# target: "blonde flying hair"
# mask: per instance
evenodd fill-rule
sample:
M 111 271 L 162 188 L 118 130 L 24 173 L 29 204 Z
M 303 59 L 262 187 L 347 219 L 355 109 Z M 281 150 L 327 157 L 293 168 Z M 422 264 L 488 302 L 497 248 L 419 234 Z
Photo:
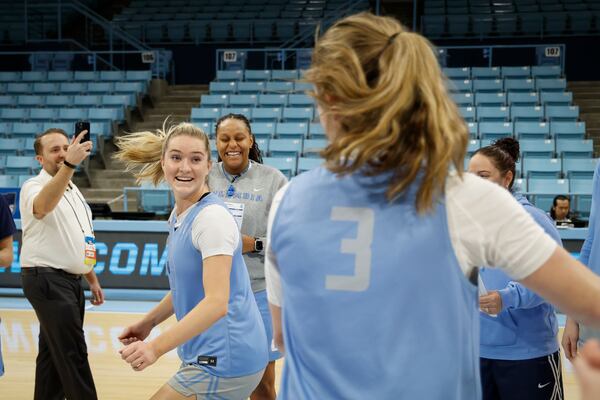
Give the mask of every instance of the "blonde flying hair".
M 119 160 L 125 162 L 127 171 L 133 171 L 138 183 L 144 180 L 150 180 L 156 187 L 164 178 L 161 161 L 168 147 L 170 140 L 178 136 L 184 135 L 201 139 L 204 143 L 207 151 L 207 158 L 210 162 L 210 147 L 208 137 L 203 130 L 190 123 L 183 122 L 176 125 L 172 125 L 167 128 L 167 120 L 165 120 L 162 129 L 158 129 L 155 133 L 147 131 L 132 133 L 117 139 L 117 147 L 119 148 L 114 157 Z
M 370 176 L 391 173 L 385 196 L 390 200 L 398 197 L 418 178 L 419 182 L 415 206 L 420 214 L 431 210 L 435 201 L 443 194 L 446 178 L 452 165 L 461 175 L 468 138 L 468 130 L 454 103 L 448 95 L 443 74 L 437 60 L 432 44 L 419 34 L 410 32 L 393 18 L 376 16 L 369 13 L 361 13 L 339 20 L 316 42 L 312 57 L 312 65 L 305 75 L 305 80 L 313 84 L 316 90 L 310 93 L 321 107 L 324 114 L 328 113 L 340 123 L 341 130 L 322 153 L 331 172 L 343 175 L 359 170 Z

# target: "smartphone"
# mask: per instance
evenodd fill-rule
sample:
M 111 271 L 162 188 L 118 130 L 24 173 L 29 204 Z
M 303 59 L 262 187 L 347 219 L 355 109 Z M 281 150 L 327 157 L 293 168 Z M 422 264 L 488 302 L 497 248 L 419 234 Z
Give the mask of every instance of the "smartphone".
M 90 134 L 91 136 L 90 127 L 90 122 L 88 121 L 77 121 L 75 124 L 75 136 L 77 137 L 82 131 L 87 130 L 87 132 L 83 137 L 79 143 L 83 143 L 90 140 Z

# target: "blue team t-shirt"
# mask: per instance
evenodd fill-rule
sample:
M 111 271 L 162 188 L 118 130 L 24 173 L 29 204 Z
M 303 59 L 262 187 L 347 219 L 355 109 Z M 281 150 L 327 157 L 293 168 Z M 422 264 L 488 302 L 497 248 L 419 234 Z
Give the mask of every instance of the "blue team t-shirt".
M 4 196 L 0 194 L 0 240 L 12 235 L 16 232 L 16 228 L 9 205 Z

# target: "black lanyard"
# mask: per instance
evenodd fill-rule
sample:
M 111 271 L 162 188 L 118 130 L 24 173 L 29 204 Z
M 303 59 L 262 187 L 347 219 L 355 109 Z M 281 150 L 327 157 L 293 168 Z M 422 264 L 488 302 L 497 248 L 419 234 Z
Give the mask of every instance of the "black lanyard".
M 71 208 L 73 212 L 83 234 L 85 235 L 84 229 L 73 206 L 67 197 L 66 194 L 67 191 L 75 192 L 75 191 L 69 182 L 68 184 L 68 188 L 63 195 L 63 196 Z M 91 233 L 94 237 L 94 232 L 92 224 L 92 217 L 87 209 L 85 201 L 79 193 L 78 190 L 76 196 L 79 199 L 83 206 L 86 213 L 87 220 L 90 228 Z

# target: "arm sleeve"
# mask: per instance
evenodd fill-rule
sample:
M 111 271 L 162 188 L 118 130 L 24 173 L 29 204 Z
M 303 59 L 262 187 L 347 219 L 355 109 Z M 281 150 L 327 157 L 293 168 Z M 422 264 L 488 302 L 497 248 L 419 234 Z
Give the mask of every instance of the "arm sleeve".
M 494 184 L 466 172 L 460 182 L 449 189 L 447 195 L 448 202 L 447 206 L 450 235 L 454 249 L 462 269 L 467 275 L 474 266 L 491 266 L 500 268 L 515 280 L 521 280 L 534 272 L 548 260 L 556 248 L 556 243 L 542 229 L 508 191 Z
M 593 181 L 593 185 L 591 210 L 589 219 L 588 234 L 583 244 L 580 255 L 579 260 L 585 265 L 589 266 L 589 258 L 590 254 L 593 244 L 594 240 L 595 222 L 596 215 L 595 210 L 595 206 L 596 202 L 600 201 L 600 164 L 598 164 L 595 171 Z
M 22 203 L 25 209 L 26 210 L 21 209 L 21 214 L 24 210 L 33 216 L 33 203 L 36 197 L 42 189 L 43 185 L 35 180 L 31 180 L 24 184 L 21 190 L 20 194 L 22 199 Z
M 233 256 L 234 252 L 239 244 L 240 238 L 237 226 L 233 217 L 225 207 L 215 204 L 204 207 L 196 216 L 192 224 L 192 238 L 195 248 L 201 252 L 203 259 L 217 255 L 226 255 Z
M 274 220 L 283 197 L 289 185 L 288 183 L 278 191 L 273 200 L 268 219 L 267 238 L 267 245 L 265 261 L 265 274 L 267 294 L 268 301 L 275 306 L 281 307 L 283 295 L 279 270 L 276 255 L 271 246 L 271 234 Z

